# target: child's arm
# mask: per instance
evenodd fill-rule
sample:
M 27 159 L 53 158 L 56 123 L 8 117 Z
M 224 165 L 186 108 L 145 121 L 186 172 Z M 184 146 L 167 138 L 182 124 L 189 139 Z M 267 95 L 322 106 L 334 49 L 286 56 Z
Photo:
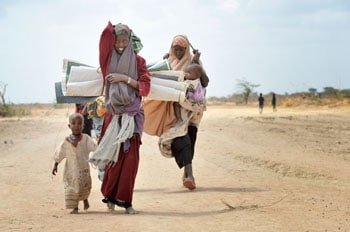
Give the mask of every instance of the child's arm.
M 57 167 L 60 162 L 65 158 L 66 158 L 66 155 L 65 140 L 57 147 L 53 156 L 54 166 L 52 170 L 52 174 L 55 175 L 56 175 L 57 171 Z
M 193 55 L 191 63 L 201 64 L 200 63 L 200 56 L 201 54 L 198 49 L 193 49 Z
M 55 175 L 56 175 L 57 172 L 58 162 L 56 162 L 55 161 L 54 166 L 52 170 L 52 174 Z
M 203 72 L 200 78 L 200 81 L 203 88 L 204 86 L 204 88 L 208 86 L 209 80 L 209 79 L 205 71 L 203 69 Z
M 202 75 L 201 75 L 200 79 L 202 87 L 206 88 L 207 87 L 209 82 L 209 78 L 206 73 L 200 60 L 200 55 L 202 54 L 198 51 L 200 50 L 195 49 L 194 51 L 193 49 L 193 53 L 194 55 L 192 59 L 191 63 L 195 63 L 201 65 L 203 69 Z

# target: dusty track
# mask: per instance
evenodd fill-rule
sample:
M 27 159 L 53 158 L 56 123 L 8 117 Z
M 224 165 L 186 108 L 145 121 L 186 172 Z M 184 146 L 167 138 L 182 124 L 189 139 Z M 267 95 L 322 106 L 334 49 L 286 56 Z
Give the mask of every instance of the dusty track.
M 92 169 L 93 189 L 90 198 L 90 209 L 78 215 L 70 215 L 64 208 L 64 199 L 62 177 L 63 165 L 60 165 L 58 176 L 52 177 L 50 173 L 52 165 L 51 158 L 54 149 L 69 131 L 67 127 L 67 114 L 73 112 L 73 106 L 63 109 L 53 109 L 49 107 L 41 107 L 32 110 L 32 116 L 22 118 L 0 119 L 0 227 L 2 231 L 175 231 L 195 232 L 200 231 L 350 231 L 350 109 L 331 108 L 297 109 L 280 109 L 274 113 L 265 111 L 261 116 L 256 108 L 210 105 L 200 126 L 194 162 L 194 171 L 198 188 L 192 193 L 181 186 L 181 173 L 173 160 L 162 157 L 157 149 L 157 138 L 144 134 L 139 171 L 134 196 L 134 205 L 139 214 L 126 216 L 121 208 L 113 212 L 107 212 L 105 205 L 101 202 L 100 183 L 97 177 L 96 170 Z

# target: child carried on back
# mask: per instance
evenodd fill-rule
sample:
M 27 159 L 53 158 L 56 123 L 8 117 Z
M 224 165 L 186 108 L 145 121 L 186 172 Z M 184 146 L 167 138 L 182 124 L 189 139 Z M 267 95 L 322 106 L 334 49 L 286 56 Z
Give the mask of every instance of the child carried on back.
M 203 111 L 205 108 L 205 87 L 207 86 L 206 75 L 201 65 L 194 63 L 190 63 L 185 71 L 175 71 L 171 70 L 159 71 L 151 72 L 152 78 L 151 85 L 151 89 L 149 95 L 145 98 L 148 100 L 153 100 L 166 101 L 177 102 L 184 108 L 190 111 L 198 112 L 199 111 Z
M 184 71 L 185 74 L 184 79 L 187 84 L 187 88 L 185 93 L 185 97 L 183 101 L 175 102 L 174 103 L 175 117 L 176 115 L 177 120 L 181 120 L 180 111 L 180 107 L 196 112 L 205 110 L 205 89 L 202 83 L 203 73 L 204 73 L 203 69 L 201 65 L 194 63 L 190 63 Z

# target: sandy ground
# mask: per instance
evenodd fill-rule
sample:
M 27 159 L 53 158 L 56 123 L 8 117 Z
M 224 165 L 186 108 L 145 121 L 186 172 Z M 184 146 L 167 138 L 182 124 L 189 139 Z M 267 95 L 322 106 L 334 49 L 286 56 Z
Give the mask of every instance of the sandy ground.
M 69 132 L 67 125 L 67 115 L 73 112 L 72 105 L 57 110 L 47 106 L 32 109 L 32 115 L 24 118 L 0 119 L 0 231 L 7 231 L 177 231 L 191 232 L 206 231 L 350 231 L 350 108 L 279 109 L 273 113 L 269 108 L 260 116 L 256 107 L 239 107 L 231 105 L 209 105 L 199 130 L 194 165 L 194 172 L 198 188 L 193 192 L 182 187 L 181 181 L 182 171 L 178 169 L 173 159 L 165 158 L 160 155 L 157 145 L 157 138 L 144 134 L 139 169 L 136 184 L 133 204 L 139 214 L 127 216 L 121 208 L 109 213 L 101 201 L 100 186 L 96 170 L 92 168 L 93 187 L 90 199 L 90 209 L 77 215 L 71 215 L 64 207 L 64 200 L 62 176 L 63 164 L 59 166 L 57 177 L 51 175 L 52 162 L 51 157 L 56 147 Z

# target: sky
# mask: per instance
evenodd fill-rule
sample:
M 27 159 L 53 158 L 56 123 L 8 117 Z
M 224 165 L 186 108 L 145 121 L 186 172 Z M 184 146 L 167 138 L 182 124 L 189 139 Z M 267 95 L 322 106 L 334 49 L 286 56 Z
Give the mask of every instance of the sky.
M 265 94 L 272 92 L 282 94 L 306 91 L 311 87 L 322 93 L 324 87 L 333 87 L 339 89 L 350 89 L 350 1 L 344 0 L 179 0 L 175 1 L 157 0 L 140 1 L 132 0 L 125 1 L 107 0 L 0 0 L 0 89 L 2 94 L 6 83 L 5 99 L 7 103 L 55 103 L 54 83 L 61 80 L 63 59 L 67 58 L 98 67 L 98 44 L 101 33 L 109 21 L 115 24 L 120 22 L 128 25 L 140 37 L 144 47 L 139 54 L 149 62 L 159 61 L 169 49 L 173 36 L 180 34 L 187 35 L 192 45 L 201 52 L 201 59 L 210 81 L 207 91 L 207 97 L 226 97 L 240 91 L 237 84 L 242 79 L 259 86 L 254 91 Z

